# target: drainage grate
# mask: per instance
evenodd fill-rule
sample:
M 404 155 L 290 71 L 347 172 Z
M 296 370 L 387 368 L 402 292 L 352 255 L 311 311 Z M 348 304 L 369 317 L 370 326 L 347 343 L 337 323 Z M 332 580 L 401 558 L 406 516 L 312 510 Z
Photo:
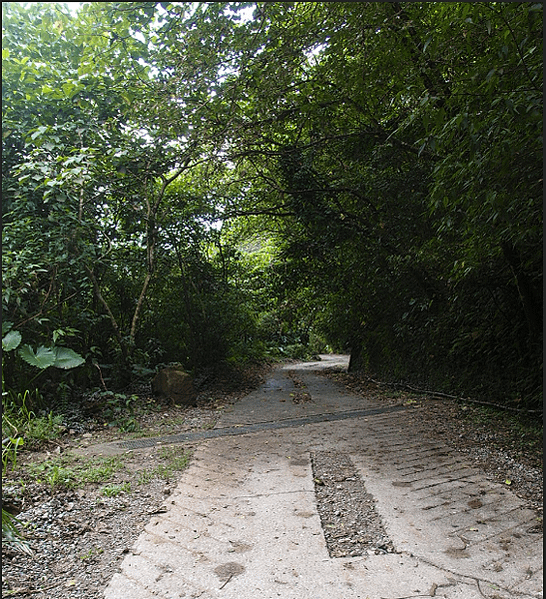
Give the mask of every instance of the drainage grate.
M 303 417 L 270 422 L 266 422 L 215 429 L 204 431 L 200 431 L 164 436 L 115 442 L 110 444 L 122 449 L 135 449 L 153 447 L 159 444 L 171 444 L 185 442 L 190 442 L 220 437 L 240 435 L 268 430 L 296 427 L 311 424 L 355 418 L 398 411 L 406 408 L 402 404 L 388 407 L 363 410 L 357 410 L 310 415 Z

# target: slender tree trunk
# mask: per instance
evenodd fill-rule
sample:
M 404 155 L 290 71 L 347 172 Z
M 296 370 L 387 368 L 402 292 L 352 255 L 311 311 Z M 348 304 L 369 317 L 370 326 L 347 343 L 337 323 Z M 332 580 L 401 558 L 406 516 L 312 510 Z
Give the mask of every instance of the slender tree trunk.
M 132 320 L 130 332 L 130 338 L 131 346 L 133 347 L 135 343 L 135 339 L 137 327 L 139 319 L 142 306 L 146 297 L 148 287 L 150 282 L 152 278 L 152 272 L 148 272 L 145 278 L 135 309 Z
M 119 325 L 100 289 L 99 284 L 91 268 L 85 267 L 93 283 L 96 296 L 104 308 L 109 318 L 121 349 L 124 361 L 130 361 L 135 347 L 135 340 L 142 309 L 151 282 L 155 271 L 156 263 L 155 251 L 157 236 L 157 218 L 161 204 L 168 186 L 183 172 L 184 168 L 179 168 L 170 178 L 161 177 L 162 184 L 155 198 L 153 190 L 156 181 L 151 177 L 145 182 L 146 210 L 146 273 L 133 314 L 127 342 L 123 335 Z
M 531 281 L 522 268 L 521 259 L 516 248 L 511 244 L 503 242 L 502 247 L 503 253 L 514 275 L 529 331 L 529 338 L 532 343 L 537 342 L 542 326 L 541 319 L 542 311 L 536 299 L 536 295 Z
M 123 355 L 124 360 L 128 358 L 126 344 L 124 343 L 122 334 L 118 323 L 100 289 L 99 284 L 94 273 L 90 268 L 86 266 L 86 269 L 92 281 L 96 297 L 104 308 L 108 316 Z
M 348 367 L 348 372 L 353 372 L 357 371 L 361 369 L 363 365 L 362 354 L 362 344 L 361 340 L 354 340 L 352 343 L 349 362 Z

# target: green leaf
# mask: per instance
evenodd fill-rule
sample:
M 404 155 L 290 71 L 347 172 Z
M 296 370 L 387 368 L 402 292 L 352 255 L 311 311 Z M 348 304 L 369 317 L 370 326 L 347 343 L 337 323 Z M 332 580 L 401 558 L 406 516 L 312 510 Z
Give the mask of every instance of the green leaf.
M 31 556 L 33 553 L 28 542 L 23 538 L 17 526 L 21 522 L 14 516 L 13 516 L 2 508 L 2 543 L 7 542 L 5 543 Z
M 62 89 L 65 95 L 69 97 L 72 97 L 77 89 L 77 88 L 72 82 L 68 82 L 63 84 L 62 85 Z
M 20 357 L 28 363 L 41 369 L 45 369 L 51 366 L 63 369 L 70 369 L 79 366 L 85 362 L 84 358 L 74 351 L 68 348 L 62 347 L 50 347 L 40 346 L 35 352 L 31 346 L 27 344 L 20 348 L 19 353 Z
M 31 346 L 25 343 L 19 350 L 20 357 L 29 364 L 37 367 L 41 369 L 45 369 L 53 365 L 56 359 L 56 354 L 54 349 L 43 346 L 39 346 L 35 353 Z
M 2 323 L 2 334 L 3 336 L 9 332 L 13 327 L 13 322 L 5 320 L 3 320 Z
M 2 349 L 7 352 L 11 351 L 17 348 L 21 341 L 21 335 L 19 331 L 9 331 L 6 335 L 2 340 Z
M 53 366 L 63 369 L 71 369 L 81 365 L 85 362 L 85 359 L 77 353 L 71 349 L 62 347 L 54 347 L 55 355 L 55 360 Z

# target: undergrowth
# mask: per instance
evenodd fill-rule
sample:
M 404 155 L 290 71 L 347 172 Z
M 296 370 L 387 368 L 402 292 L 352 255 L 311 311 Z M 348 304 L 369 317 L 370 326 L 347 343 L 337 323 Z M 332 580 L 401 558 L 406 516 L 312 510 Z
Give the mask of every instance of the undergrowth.
M 67 454 L 51 458 L 42 462 L 31 462 L 23 470 L 24 474 L 33 482 L 40 484 L 46 484 L 52 492 L 62 489 L 74 489 L 83 487 L 88 483 L 104 483 L 110 481 L 114 474 L 123 467 L 123 462 L 119 457 L 101 458 L 87 458 Z

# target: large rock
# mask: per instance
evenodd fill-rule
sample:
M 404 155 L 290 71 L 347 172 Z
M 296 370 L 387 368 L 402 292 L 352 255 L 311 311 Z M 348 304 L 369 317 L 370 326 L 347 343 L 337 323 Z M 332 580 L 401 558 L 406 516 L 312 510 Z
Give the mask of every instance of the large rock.
M 196 405 L 196 394 L 191 375 L 187 373 L 179 366 L 169 366 L 159 371 L 152 381 L 152 392 L 156 395 L 168 398 L 173 404 L 182 405 Z

